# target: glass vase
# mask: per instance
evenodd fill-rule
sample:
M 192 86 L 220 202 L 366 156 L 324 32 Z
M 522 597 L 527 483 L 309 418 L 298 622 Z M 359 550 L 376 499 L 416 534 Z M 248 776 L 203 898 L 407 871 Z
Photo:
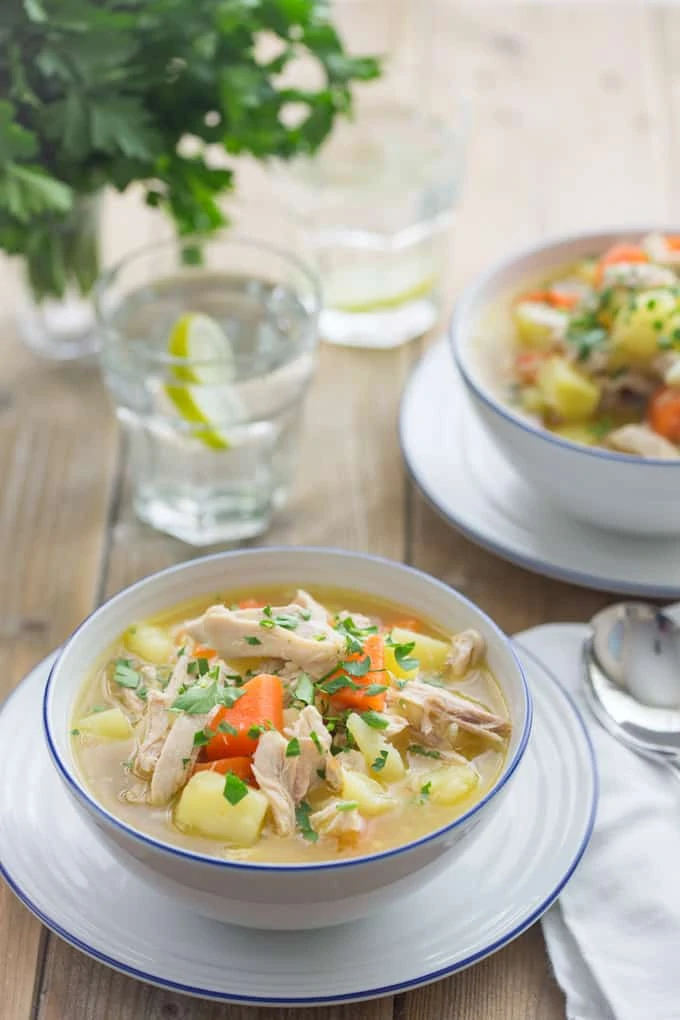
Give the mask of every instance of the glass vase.
M 54 360 L 73 360 L 95 354 L 100 345 L 90 293 L 99 272 L 99 195 L 78 197 L 67 219 L 57 224 L 42 228 L 31 235 L 23 262 L 23 288 L 19 299 L 18 322 L 21 336 L 28 347 L 36 353 Z

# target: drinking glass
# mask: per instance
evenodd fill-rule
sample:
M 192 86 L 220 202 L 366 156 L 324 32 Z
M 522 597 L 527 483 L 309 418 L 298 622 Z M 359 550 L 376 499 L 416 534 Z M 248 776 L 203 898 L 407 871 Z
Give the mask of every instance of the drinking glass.
M 467 120 L 465 103 L 443 79 L 436 80 L 437 4 L 402 0 L 335 0 L 331 13 L 349 53 L 356 55 L 376 54 L 383 57 L 384 69 L 381 79 L 355 87 L 353 118 L 339 118 L 331 136 L 318 155 L 275 166 L 277 178 L 311 238 L 324 297 L 320 326 L 322 337 L 331 343 L 370 347 L 395 347 L 429 330 L 439 316 L 441 279 L 449 238 L 449 230 L 459 188 Z
M 317 279 L 296 256 L 261 241 L 224 233 L 208 239 L 185 239 L 163 242 L 136 251 L 103 275 L 95 291 L 95 306 L 102 337 L 101 366 L 120 419 L 128 434 L 135 511 L 142 520 L 195 546 L 246 539 L 265 531 L 274 510 L 285 502 L 293 476 L 295 445 L 303 399 L 314 370 L 320 297 Z

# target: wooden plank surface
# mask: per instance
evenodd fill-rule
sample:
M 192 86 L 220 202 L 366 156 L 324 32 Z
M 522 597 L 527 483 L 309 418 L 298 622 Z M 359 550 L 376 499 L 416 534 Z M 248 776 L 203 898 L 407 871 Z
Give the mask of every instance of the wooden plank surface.
M 547 234 L 620 222 L 678 217 L 677 148 L 672 128 L 680 111 L 680 12 L 631 6 L 615 10 L 602 6 L 460 4 L 453 1 L 437 12 L 437 30 L 445 55 L 434 68 L 438 105 L 461 84 L 472 94 L 473 124 L 463 205 L 453 235 L 449 301 L 490 258 Z M 93 370 L 52 367 L 21 349 L 9 317 L 15 294 L 11 273 L 3 266 L 0 276 L 3 348 L 0 384 L 0 696 L 4 694 L 86 614 L 98 598 L 155 569 L 194 555 L 188 548 L 141 525 L 131 514 L 125 459 L 119 457 L 111 411 Z M 464 590 L 511 632 L 546 620 L 587 618 L 607 597 L 534 576 L 483 552 L 449 529 L 407 484 L 400 459 L 395 424 L 400 390 L 424 343 L 395 352 L 374 353 L 324 348 L 306 411 L 299 470 L 291 503 L 262 542 L 336 545 L 408 560 Z M 42 931 L 3 884 L 0 894 L 0 1012 L 3 1020 L 275 1020 L 389 1020 L 562 1020 L 565 1005 L 551 975 L 538 926 L 479 966 L 429 988 L 367 1005 L 309 1011 L 252 1009 L 202 1003 L 127 979 L 93 962 Z M 109 259 L 166 228 L 141 210 L 134 194 L 108 206 L 105 235 Z

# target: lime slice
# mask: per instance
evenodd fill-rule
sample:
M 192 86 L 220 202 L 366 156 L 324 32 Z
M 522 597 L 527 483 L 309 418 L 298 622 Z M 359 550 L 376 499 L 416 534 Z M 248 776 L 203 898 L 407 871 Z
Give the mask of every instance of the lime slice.
M 235 359 L 231 343 L 218 322 L 203 313 L 185 313 L 174 325 L 168 338 L 168 354 L 194 363 L 174 366 L 172 373 L 176 379 L 181 380 L 182 385 L 165 384 L 164 390 L 185 421 L 206 427 L 194 430 L 193 435 L 206 445 L 215 449 L 228 450 L 232 444 L 218 426 L 226 420 L 236 419 L 242 411 L 242 405 L 231 383 L 236 374 Z
M 435 286 L 435 277 L 432 276 L 397 294 L 356 302 L 339 302 L 334 305 L 338 310 L 356 314 L 367 313 L 375 311 L 390 310 L 396 308 L 430 294 Z

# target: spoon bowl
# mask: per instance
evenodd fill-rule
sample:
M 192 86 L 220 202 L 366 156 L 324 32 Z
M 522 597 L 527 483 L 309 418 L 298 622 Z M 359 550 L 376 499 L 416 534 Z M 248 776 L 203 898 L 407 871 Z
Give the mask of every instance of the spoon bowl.
M 654 607 L 641 603 L 628 602 L 612 605 L 591 619 L 592 633 L 583 648 L 584 692 L 593 713 L 601 724 L 616 738 L 641 754 L 667 763 L 680 779 L 680 628 L 670 617 Z

